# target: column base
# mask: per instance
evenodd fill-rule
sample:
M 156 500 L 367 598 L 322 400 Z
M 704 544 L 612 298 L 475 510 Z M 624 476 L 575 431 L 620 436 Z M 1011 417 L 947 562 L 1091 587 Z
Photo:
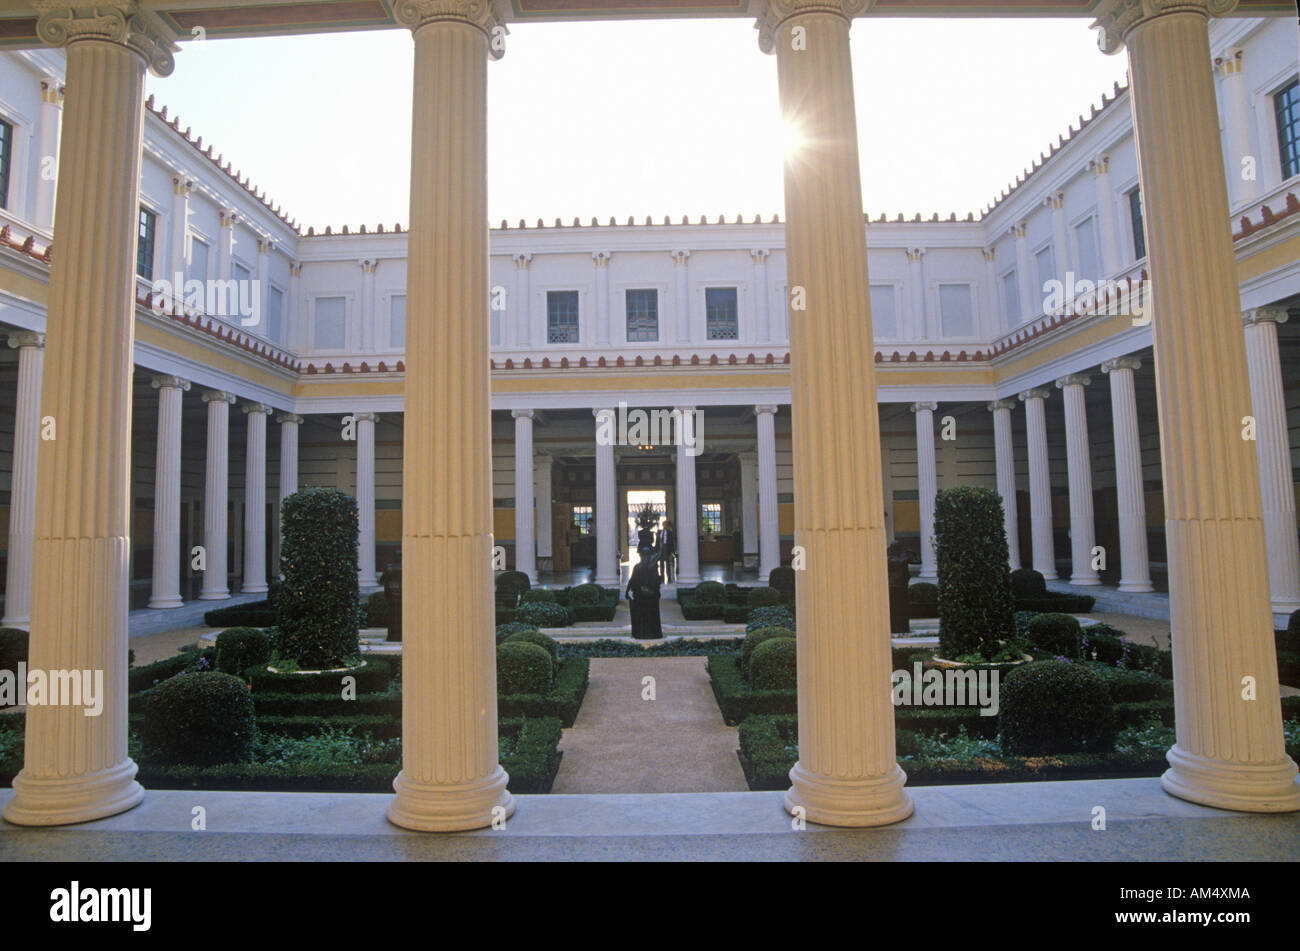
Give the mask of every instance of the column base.
M 23 630 L 27 630 L 30 625 L 30 616 L 25 617 L 5 617 L 0 620 L 0 626 L 17 628 Z
M 377 577 L 373 574 L 369 576 L 359 575 L 358 582 L 360 588 L 371 588 L 380 586 Z
M 268 585 L 264 582 L 252 585 L 244 585 L 241 589 L 241 593 L 246 594 L 265 593 L 269 590 Z
M 1043 576 L 1044 580 L 1050 581 L 1059 579 L 1058 573 L 1054 570 L 1045 570 L 1034 568 Z
M 1148 580 L 1137 580 L 1133 581 L 1121 580 L 1118 586 L 1118 591 L 1128 593 L 1151 593 L 1155 590 L 1153 584 Z
M 923 569 L 916 577 L 916 580 L 932 583 L 937 582 L 937 570 L 932 570 L 928 571 Z
M 1272 600 L 1271 605 L 1272 613 L 1276 614 L 1289 615 L 1300 609 L 1300 600 L 1290 599 Z
M 229 589 L 217 591 L 201 591 L 197 600 L 225 600 L 231 597 Z
M 1082 575 L 1071 575 L 1069 582 L 1072 586 L 1096 586 L 1102 583 L 1099 576 L 1094 574 Z
M 1165 791 L 1178 798 L 1217 808 L 1237 811 L 1271 813 L 1300 811 L 1300 782 L 1297 778 L 1297 765 L 1287 757 L 1280 763 L 1261 765 L 1242 764 L 1213 759 L 1189 753 L 1175 745 L 1166 755 L 1171 767 L 1161 776 L 1161 784 Z
M 148 604 L 148 609 L 173 609 L 182 607 L 184 603 L 182 599 L 178 596 L 170 596 L 165 598 L 151 599 Z
M 785 808 L 794 815 L 795 808 L 802 808 L 804 818 L 817 824 L 844 827 L 864 827 L 886 825 L 901 821 L 912 815 L 914 807 L 904 788 L 906 775 L 897 764 L 881 777 L 845 780 L 815 775 L 806 770 L 799 761 L 788 773 L 793 784 L 784 797 Z
M 694 586 L 702 583 L 702 577 L 698 575 L 690 576 L 684 575 L 680 575 L 675 578 L 675 583 L 679 586 Z
M 109 769 L 93 773 L 54 778 L 31 777 L 25 768 L 12 780 L 15 794 L 3 810 L 3 818 L 13 824 L 25 826 L 51 826 L 86 822 L 111 816 L 131 809 L 142 801 L 145 791 L 135 780 L 137 765 L 127 759 Z
M 508 819 L 515 811 L 515 801 L 507 790 L 508 776 L 499 764 L 493 773 L 483 779 L 467 784 L 448 785 L 419 783 L 408 778 L 404 769 L 393 782 L 396 796 L 387 809 L 387 818 L 395 825 L 417 831 L 440 832 L 468 831 L 487 827 L 502 819 Z

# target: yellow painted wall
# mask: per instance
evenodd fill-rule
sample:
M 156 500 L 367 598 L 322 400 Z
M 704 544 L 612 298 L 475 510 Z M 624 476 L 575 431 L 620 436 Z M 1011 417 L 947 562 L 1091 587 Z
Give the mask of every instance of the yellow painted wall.
M 401 510 L 382 509 L 375 512 L 376 541 L 384 543 L 400 543 L 402 534 Z
M 894 499 L 893 504 L 893 527 L 895 534 L 902 533 L 919 533 L 920 529 L 919 500 L 904 500 Z
M 793 536 L 795 528 L 794 504 L 790 502 L 778 503 L 778 512 L 779 534 L 783 536 Z
M 493 531 L 495 542 L 500 543 L 507 541 L 513 542 L 515 534 L 514 515 L 516 511 L 512 508 L 493 508 Z

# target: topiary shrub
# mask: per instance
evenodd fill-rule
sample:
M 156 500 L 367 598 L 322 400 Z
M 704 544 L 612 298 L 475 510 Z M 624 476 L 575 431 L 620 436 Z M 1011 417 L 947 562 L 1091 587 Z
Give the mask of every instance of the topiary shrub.
M 166 679 L 150 690 L 143 720 L 142 741 L 146 757 L 170 765 L 205 766 L 247 760 L 256 731 L 253 700 L 248 687 L 239 678 L 220 672 L 186 672 Z
M 756 689 L 777 690 L 794 690 L 797 685 L 796 667 L 797 643 L 793 637 L 775 637 L 760 644 L 755 648 L 749 663 L 749 677 L 751 685 Z
M 14 671 L 16 677 L 19 664 L 28 661 L 29 633 L 18 628 L 0 628 L 0 670 Z M 25 702 L 26 685 L 16 683 L 15 696 L 15 706 Z M 10 704 L 0 702 L 0 709 L 7 709 Z
M 341 666 L 348 659 L 358 655 L 359 586 L 358 581 L 358 512 L 355 498 L 332 488 L 312 487 L 287 496 L 281 503 L 282 519 L 281 573 L 284 578 L 278 611 L 281 653 L 304 669 L 322 669 Z
M 1002 682 L 999 694 L 998 726 L 1003 751 L 1011 755 L 1034 756 L 1084 752 L 1102 754 L 1113 750 L 1116 731 L 1114 708 L 1109 688 L 1101 677 L 1083 665 L 1060 661 L 1037 661 L 1014 669 Z
M 498 575 L 496 582 L 496 594 L 500 597 L 506 598 L 513 605 L 523 593 L 531 588 L 531 583 L 526 573 L 518 571 L 505 571 Z
M 910 585 L 908 592 L 913 616 L 932 617 L 938 615 L 938 588 L 935 584 L 927 582 L 918 582 Z
M 558 662 L 558 644 L 556 640 L 537 630 L 526 630 L 513 633 L 506 638 L 504 643 L 526 642 L 539 646 L 546 650 L 550 657 L 553 665 Z
M 1074 658 L 1078 651 L 1082 629 L 1077 619 L 1071 615 L 1059 613 L 1039 614 L 1029 622 L 1027 632 L 1031 644 L 1036 648 L 1053 654 L 1070 658 Z
M 943 490 L 936 495 L 934 522 L 934 542 L 938 579 L 939 646 L 945 657 L 954 658 L 977 651 L 989 660 L 1000 650 L 1000 642 L 1014 637 L 1015 621 L 1002 497 L 992 489 L 976 486 L 963 486 Z
M 512 635 L 521 632 L 534 632 L 541 633 L 534 625 L 516 622 L 508 622 L 496 626 L 496 641 L 498 644 L 503 642 Z
M 603 589 L 599 585 L 592 583 L 585 583 L 572 588 L 569 593 L 569 602 L 571 607 L 582 606 L 594 606 L 602 603 L 604 596 Z
M 780 604 L 782 600 L 781 592 L 773 587 L 756 587 L 749 590 L 747 603 L 750 608 L 775 606 Z
M 753 608 L 749 613 L 749 617 L 746 629 L 747 634 L 766 627 L 779 627 L 786 628 L 792 631 L 796 631 L 796 620 L 794 614 L 787 608 L 783 606 Z
M 571 616 L 569 611 L 562 606 L 551 602 L 540 601 L 522 604 L 515 613 L 515 622 L 538 628 L 547 627 L 565 627 L 571 623 Z
M 556 597 L 555 592 L 545 588 L 532 588 L 522 592 L 519 598 L 520 605 L 539 603 L 556 603 Z
M 1031 568 L 1021 568 L 1011 572 L 1012 595 L 1016 599 L 1038 599 L 1043 597 L 1047 594 L 1046 582 L 1043 575 L 1039 572 Z
M 741 646 L 741 655 L 739 665 L 742 676 L 748 677 L 750 663 L 754 652 L 760 644 L 777 637 L 790 638 L 795 637 L 795 632 L 789 628 L 781 627 L 767 627 L 752 631 L 746 634 Z
M 550 654 L 542 647 L 529 642 L 508 640 L 497 646 L 497 669 L 498 691 L 502 695 L 525 694 L 545 694 L 550 691 L 554 669 Z
M 770 570 L 768 583 L 770 587 L 777 589 L 780 593 L 782 601 L 788 603 L 794 601 L 796 593 L 796 572 L 791 566 L 779 566 Z
M 362 626 L 368 628 L 386 628 L 389 624 L 389 607 L 385 592 L 380 591 L 370 594 L 366 599 L 362 608 Z
M 237 675 L 251 666 L 268 663 L 271 655 L 271 649 L 269 639 L 260 629 L 248 627 L 236 627 L 225 630 L 216 638 L 217 669 L 224 673 Z
M 706 581 L 697 586 L 694 591 L 693 600 L 698 604 L 724 604 L 726 599 L 726 589 L 722 583 L 713 581 Z

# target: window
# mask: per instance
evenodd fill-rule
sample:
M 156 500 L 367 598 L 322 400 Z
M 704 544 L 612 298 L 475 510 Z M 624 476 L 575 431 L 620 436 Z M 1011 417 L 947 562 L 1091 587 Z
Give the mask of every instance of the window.
M 631 342 L 658 341 L 657 291 L 653 289 L 626 290 L 627 341 Z
M 315 331 L 313 343 L 316 349 L 325 350 L 341 350 L 345 348 L 346 332 L 346 302 L 344 297 L 322 297 L 315 300 Z
M 0 209 L 8 208 L 8 199 L 11 168 L 13 156 L 14 128 L 10 123 L 0 120 Z
M 702 532 L 718 535 L 722 533 L 722 503 L 703 503 L 700 507 L 700 527 Z
M 869 289 L 873 337 L 888 338 L 896 337 L 898 333 L 894 289 L 893 285 L 871 285 Z
M 593 508 L 590 506 L 578 506 L 576 505 L 572 507 L 572 522 L 577 525 L 580 534 L 584 535 L 588 535 L 592 534 L 592 526 Z
M 1281 170 L 1283 180 L 1300 174 L 1300 80 L 1294 80 L 1273 96 Z
M 1056 279 L 1054 256 L 1052 247 L 1049 245 L 1036 252 L 1035 260 L 1039 289 L 1046 296 L 1048 282 Z
M 138 225 L 137 262 L 137 275 L 147 280 L 153 280 L 156 225 L 156 215 L 140 207 Z
M 579 343 L 579 296 L 577 291 L 547 291 L 547 343 Z
M 1002 282 L 1004 308 L 1008 325 L 1013 327 L 1020 323 L 1022 319 L 1017 276 L 1016 271 L 1012 270 L 1003 275 Z
M 1089 218 L 1075 226 L 1075 232 L 1080 272 L 1079 278 L 1089 280 L 1094 282 L 1104 277 L 1100 272 L 1096 234 L 1093 218 Z
M 406 295 L 393 295 L 390 300 L 389 346 L 393 349 L 400 349 L 405 347 L 406 301 Z
M 939 295 L 941 332 L 944 336 L 957 337 L 967 337 L 973 335 L 973 323 L 971 286 L 967 284 L 939 284 Z
M 706 320 L 707 340 L 734 340 L 738 338 L 737 288 L 707 288 L 706 293 Z
M 209 250 L 207 245 L 194 237 L 191 244 L 191 250 L 189 278 L 193 280 L 206 281 L 208 273 Z
M 281 343 L 282 335 L 283 291 L 273 286 L 268 288 L 267 301 L 267 311 L 266 337 L 277 344 Z
M 1140 188 L 1128 192 L 1127 196 L 1133 233 L 1133 239 L 1135 260 L 1140 260 L 1146 256 L 1142 201 Z

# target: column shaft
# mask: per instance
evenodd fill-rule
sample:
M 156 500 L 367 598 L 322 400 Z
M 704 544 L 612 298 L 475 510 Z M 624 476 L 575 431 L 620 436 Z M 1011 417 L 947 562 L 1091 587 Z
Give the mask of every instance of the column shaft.
M 533 437 L 533 410 L 516 410 L 512 413 L 515 423 L 515 569 L 526 574 L 535 583 L 537 579 L 535 549 L 535 524 Z
M 1091 456 L 1088 437 L 1084 387 L 1090 379 L 1086 375 L 1072 374 L 1057 380 L 1055 385 L 1062 390 L 1065 411 L 1072 562 L 1071 584 L 1087 586 L 1100 584 L 1100 578 L 1092 566 L 1095 531 L 1091 473 Z
M 757 553 L 758 539 L 758 489 L 757 454 L 746 452 L 739 455 L 740 468 L 742 551 L 737 554 L 741 563 L 745 564 L 745 555 Z M 760 573 L 760 581 L 765 583 L 766 579 Z
M 358 507 L 358 566 L 359 584 L 362 588 L 377 586 L 375 520 L 376 503 L 375 488 L 375 428 L 379 417 L 372 412 L 356 413 L 357 456 L 356 461 L 356 496 Z
M 1052 503 L 1044 402 L 1050 392 L 1045 389 L 1035 389 L 1020 393 L 1020 400 L 1025 403 L 1031 510 L 1032 566 L 1048 580 L 1056 579 Z
M 596 497 L 595 501 L 596 543 L 596 564 L 595 583 L 606 586 L 620 585 L 619 549 L 618 542 L 619 522 L 614 447 L 616 424 L 614 411 L 610 410 L 595 411 L 597 428 L 595 458 Z
M 768 404 L 756 407 L 757 421 L 760 578 L 765 582 L 772 570 L 781 565 L 779 513 L 777 494 L 778 489 L 774 422 L 777 406 Z
M 1116 473 L 1121 563 L 1120 591 L 1139 593 L 1152 591 L 1148 553 L 1144 486 L 1135 391 L 1134 372 L 1141 364 L 1135 357 L 1122 357 L 1104 362 L 1100 369 L 1109 375 Z
M 266 574 L 266 419 L 272 408 L 263 404 L 244 405 L 243 410 L 247 416 L 244 530 L 243 593 L 262 593 L 268 590 Z
M 4 615 L 0 625 L 28 630 L 30 624 L 33 558 L 35 539 L 37 488 L 37 463 L 40 444 L 41 412 L 41 393 L 44 357 L 44 335 L 27 332 L 10 334 L 9 345 L 19 350 L 18 379 L 16 399 L 9 516 Z
M 993 416 L 997 489 L 1003 500 L 1005 530 L 1008 544 L 1010 568 L 1014 571 L 1021 567 L 1018 520 L 1018 501 L 1011 412 L 1015 405 L 1013 400 L 998 400 L 987 405 Z
M 535 458 L 534 472 L 535 498 L 537 517 L 537 554 L 539 558 L 549 559 L 553 557 L 553 527 L 552 510 L 553 493 L 552 456 L 545 454 L 537 454 Z
M 183 602 L 180 591 L 181 554 L 180 549 L 180 526 L 183 393 L 191 387 L 189 381 L 173 376 L 154 377 L 152 384 L 159 394 L 154 506 L 152 594 L 149 607 L 155 609 L 182 607 Z
M 209 391 L 202 396 L 208 406 L 204 509 L 204 549 L 205 569 L 199 600 L 216 600 L 229 598 L 227 562 L 228 523 L 229 500 L 228 495 L 228 471 L 229 407 L 236 399 L 228 393 Z
M 933 544 L 935 507 L 937 492 L 937 466 L 934 437 L 933 414 L 938 404 L 931 402 L 913 403 L 911 408 L 915 415 L 917 454 L 917 476 L 920 524 L 921 567 L 918 578 L 932 583 L 937 580 L 937 559 Z
M 698 509 L 694 440 L 694 417 L 695 411 L 693 407 L 677 407 L 680 417 L 679 434 L 685 434 L 677 447 L 676 460 L 677 522 L 678 550 L 678 571 L 677 580 L 680 585 L 691 585 L 700 583 Z

